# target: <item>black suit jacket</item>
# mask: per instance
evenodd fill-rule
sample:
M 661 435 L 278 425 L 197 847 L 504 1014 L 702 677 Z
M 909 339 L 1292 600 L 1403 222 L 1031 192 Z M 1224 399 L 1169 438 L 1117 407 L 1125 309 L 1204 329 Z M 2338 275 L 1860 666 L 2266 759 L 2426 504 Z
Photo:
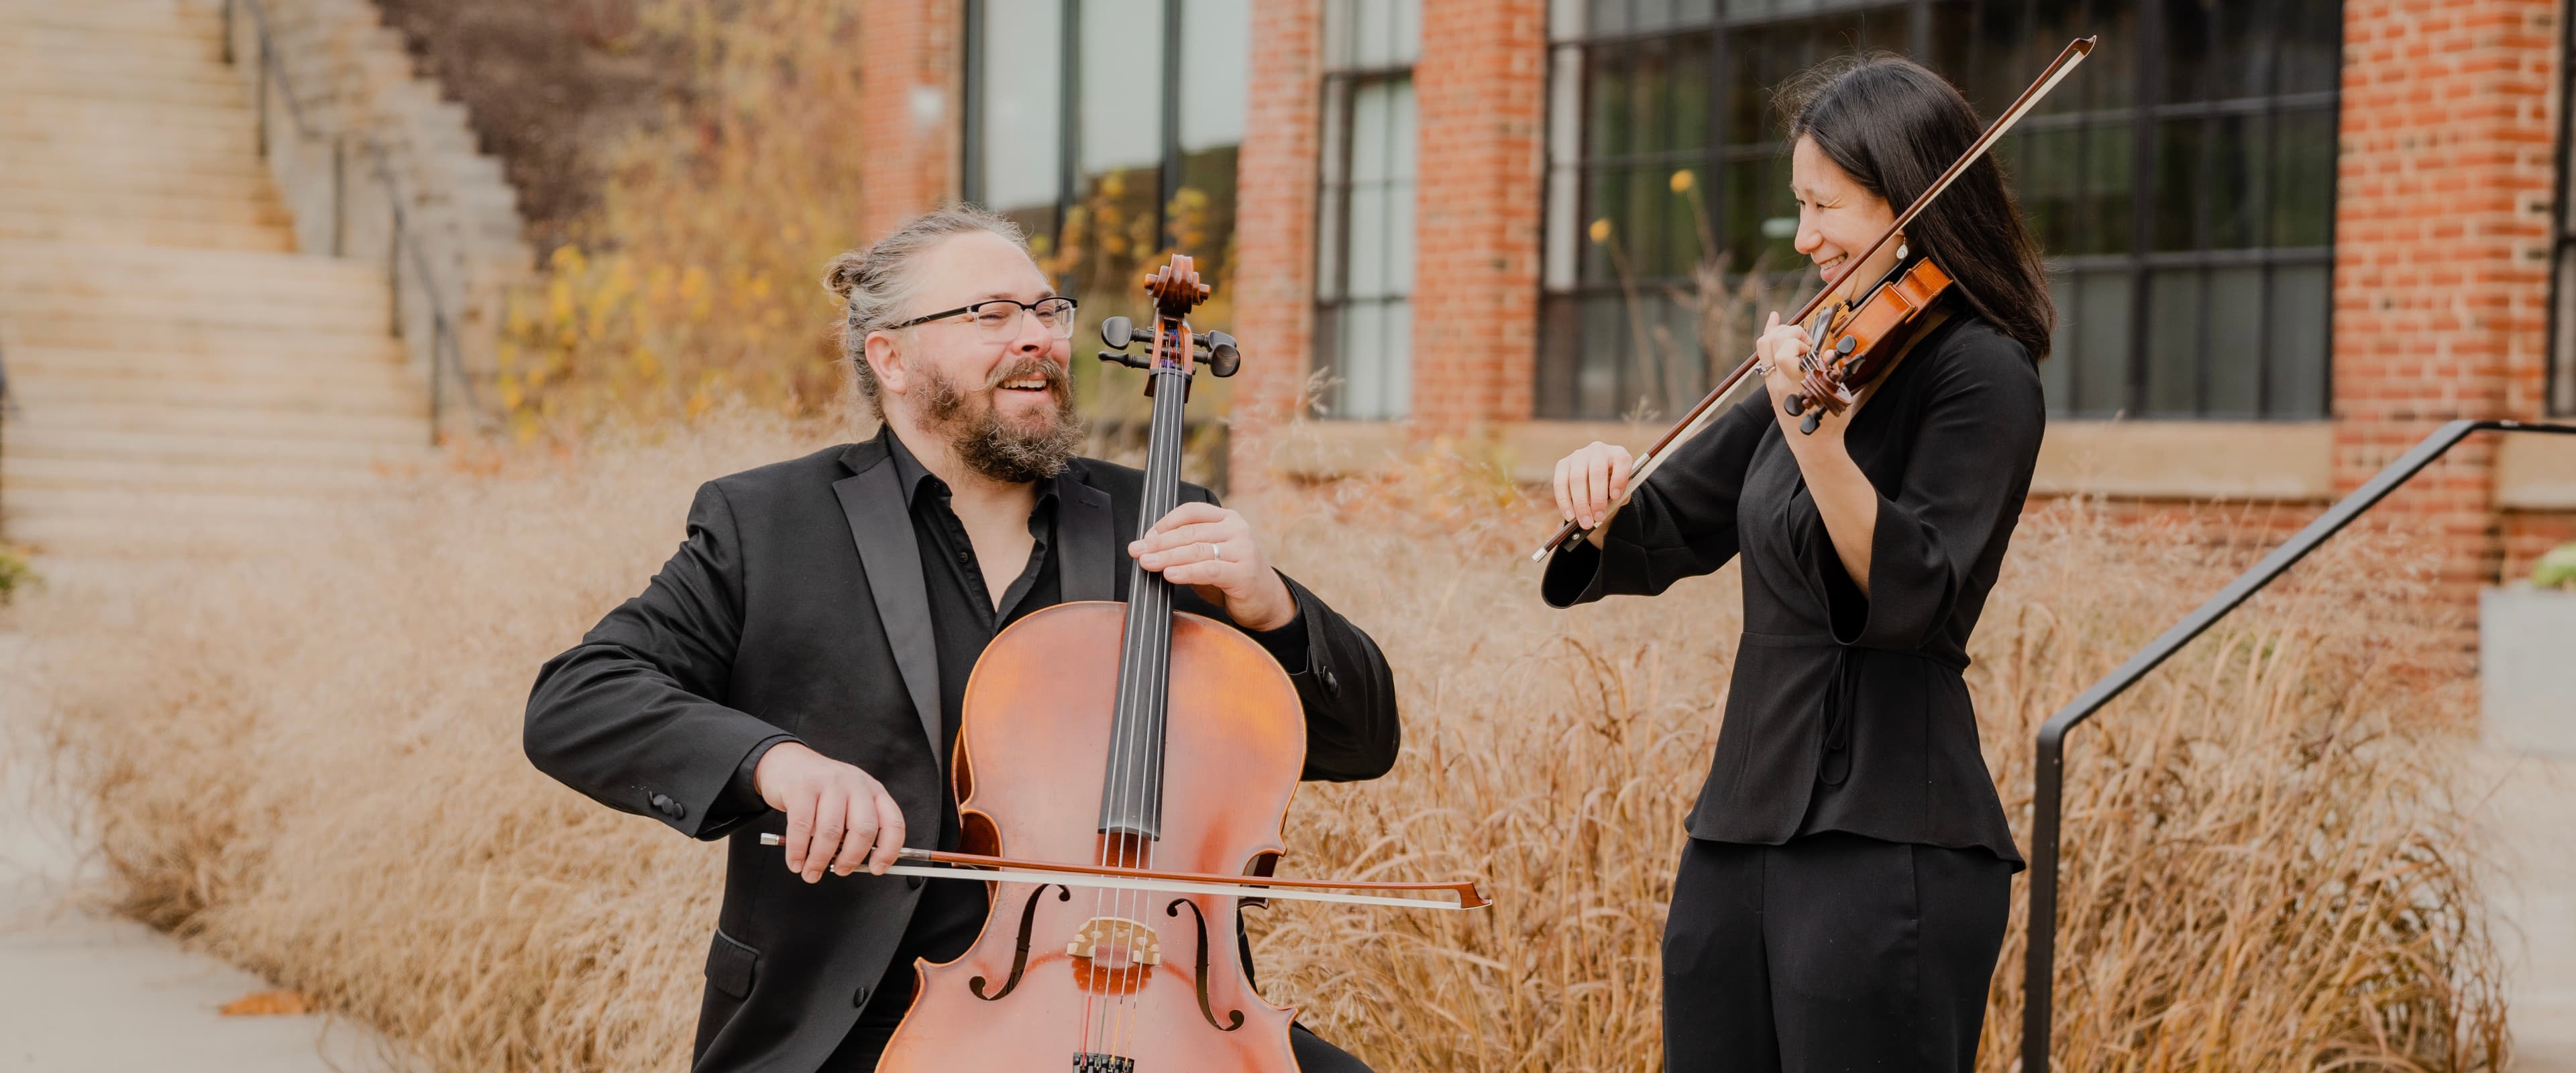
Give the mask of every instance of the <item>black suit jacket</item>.
M 2046 419 L 2041 383 L 2025 348 L 1972 315 L 1961 314 L 1916 343 L 1845 430 L 1848 452 L 1878 492 L 1867 596 L 1847 577 L 1763 391 L 1755 393 L 1672 454 L 1616 514 L 1598 551 L 1586 544 L 1553 557 L 1542 586 L 1547 601 L 1561 607 L 1622 593 L 1652 594 L 1742 556 L 1743 629 L 1711 770 L 1687 822 L 1693 838 L 1775 845 L 1801 834 L 1838 830 L 1897 842 L 1986 849 L 2019 867 L 2008 825 L 1981 754 L 1976 719 L 1964 679 L 1966 646 L 1996 579 L 2028 492 Z
M 720 815 L 720 802 L 737 767 L 758 742 L 784 732 L 879 779 L 905 811 L 910 846 L 933 849 L 947 783 L 936 662 L 919 550 L 892 463 L 880 441 L 848 445 L 707 482 L 695 496 L 685 541 L 648 586 L 540 670 L 526 713 L 525 751 L 539 769 L 607 806 L 652 818 L 696 839 L 730 836 L 725 891 L 706 969 L 708 984 L 696 1040 L 696 1070 L 814 1070 L 841 1041 L 884 972 L 915 906 L 920 880 L 859 874 L 809 885 L 785 870 L 779 848 L 759 846 L 758 833 L 784 831 L 783 814 Z M 1391 673 L 1373 641 L 1293 580 L 1287 582 L 1307 631 L 1308 665 L 1290 672 L 1308 717 L 1307 779 L 1372 779 L 1392 767 L 1400 739 Z M 1065 601 L 1123 599 L 1141 502 L 1142 473 L 1126 467 L 1079 459 L 1058 480 L 1061 595 Z M 1182 588 L 1176 606 L 1223 620 L 1223 613 Z M 1182 499 L 1214 502 L 1207 489 L 1184 485 Z

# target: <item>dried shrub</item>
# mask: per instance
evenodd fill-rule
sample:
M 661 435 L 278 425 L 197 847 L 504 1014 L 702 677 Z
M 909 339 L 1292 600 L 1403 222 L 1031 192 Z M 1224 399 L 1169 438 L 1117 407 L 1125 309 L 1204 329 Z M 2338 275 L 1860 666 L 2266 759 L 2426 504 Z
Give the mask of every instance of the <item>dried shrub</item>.
M 828 0 L 751 0 L 720 5 L 664 0 L 644 7 L 636 33 L 656 42 L 684 72 L 689 91 L 664 119 L 605 151 L 609 177 L 597 212 L 548 257 L 540 284 L 513 304 L 500 349 L 495 391 L 518 437 L 577 431 L 607 413 L 652 420 L 705 414 L 720 402 L 741 399 L 762 408 L 809 416 L 827 410 L 835 397 L 833 305 L 819 284 L 824 264 L 855 241 L 862 155 L 857 6 Z
M 549 250 L 570 240 L 575 223 L 597 209 L 606 180 L 606 153 L 656 120 L 687 91 L 686 64 L 673 64 L 672 42 L 640 31 L 639 0 L 375 0 L 387 24 L 401 31 L 415 60 L 451 96 L 464 104 L 482 150 L 500 159 L 536 247 Z
M 591 804 L 534 772 L 518 752 L 519 711 L 536 665 L 638 587 L 670 549 L 694 481 L 817 447 L 830 433 L 769 418 L 721 417 L 680 435 L 602 439 L 577 454 L 460 455 L 392 500 L 286 542 L 282 559 L 158 576 L 68 581 L 19 609 L 37 635 L 52 738 L 87 806 L 116 899 L 130 911 L 375 1025 L 443 1070 L 676 1069 L 686 1052 L 719 884 L 718 851 Z M 1265 986 L 1319 1029 L 1386 1071 L 1627 1070 L 1657 1067 L 1657 946 L 1688 797 L 1704 774 L 1738 625 L 1734 571 L 1682 584 L 1664 598 L 1549 612 L 1519 556 L 1544 517 L 1491 474 L 1436 459 L 1365 481 L 1277 491 L 1251 508 L 1284 563 L 1378 636 L 1397 667 L 1408 725 L 1405 758 L 1384 781 L 1306 788 L 1291 813 L 1289 868 L 1310 875 L 1480 875 L 1498 904 L 1471 915 L 1289 905 L 1254 916 Z M 2076 736 L 2071 765 L 2057 1057 L 2064 1069 L 2496 1069 L 2503 1013 L 2452 758 L 2462 673 L 2454 655 L 2420 646 L 2423 591 L 2393 544 L 2354 538 L 2207 637 Z M 2113 526 L 2078 503 L 2030 516 L 1977 641 L 1971 679 L 2007 809 L 2026 822 L 2030 735 L 2041 718 L 2216 586 L 2243 557 L 2185 526 Z M 1982 1067 L 2006 1070 L 2018 1037 L 2019 942 L 1997 972 Z

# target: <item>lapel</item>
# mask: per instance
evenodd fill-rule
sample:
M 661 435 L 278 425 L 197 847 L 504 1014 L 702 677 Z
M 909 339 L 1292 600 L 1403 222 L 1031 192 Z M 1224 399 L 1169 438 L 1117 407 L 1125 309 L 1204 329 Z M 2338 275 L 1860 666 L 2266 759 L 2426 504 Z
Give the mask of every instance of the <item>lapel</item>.
M 1061 599 L 1066 602 L 1115 600 L 1114 570 L 1128 559 L 1116 545 L 1110 494 L 1081 480 L 1081 465 L 1078 461 L 1057 476 Z
M 840 458 L 853 475 L 832 484 L 860 556 L 881 624 L 934 756 L 944 771 L 950 762 L 943 749 L 937 656 L 918 545 L 906 509 L 895 466 L 882 443 L 871 441 L 850 446 Z

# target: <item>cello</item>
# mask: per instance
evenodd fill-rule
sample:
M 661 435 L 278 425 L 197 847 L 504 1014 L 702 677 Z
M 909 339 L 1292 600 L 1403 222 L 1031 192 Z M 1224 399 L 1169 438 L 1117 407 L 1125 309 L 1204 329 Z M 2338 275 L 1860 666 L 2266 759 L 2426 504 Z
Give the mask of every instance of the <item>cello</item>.
M 1236 938 L 1243 905 L 1276 897 L 1465 910 L 1488 904 L 1472 883 L 1343 882 L 1272 877 L 1286 850 L 1281 825 L 1304 763 L 1304 711 L 1286 672 L 1264 647 L 1226 623 L 1174 610 L 1170 582 L 1131 562 L 1127 600 L 1064 603 L 1029 614 L 996 636 L 976 664 L 967 687 L 952 769 L 962 834 L 958 853 L 905 849 L 890 873 L 987 879 L 992 906 L 976 943 L 951 963 L 917 963 L 918 989 L 876 1068 L 891 1073 L 1022 1073 L 1070 1068 L 1077 1073 L 1295 1073 L 1287 1032 L 1296 1011 L 1268 1003 L 1253 987 Z M 1186 256 L 1176 255 L 1145 281 L 1155 307 L 1142 356 L 1123 352 L 1140 335 L 1121 317 L 1103 324 L 1104 360 L 1145 369 L 1152 413 L 1139 533 L 1179 504 L 1184 406 L 1197 368 L 1231 376 L 1242 356 L 1222 332 L 1199 337 L 1185 318 L 1209 293 Z

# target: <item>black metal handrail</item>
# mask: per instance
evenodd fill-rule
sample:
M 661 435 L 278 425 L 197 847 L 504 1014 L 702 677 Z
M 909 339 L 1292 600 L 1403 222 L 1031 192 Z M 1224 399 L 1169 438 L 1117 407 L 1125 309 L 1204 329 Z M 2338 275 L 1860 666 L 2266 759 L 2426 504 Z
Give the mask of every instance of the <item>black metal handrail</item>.
M 2127 689 L 2470 434 L 2481 431 L 2530 432 L 2576 435 L 2576 425 L 2504 420 L 2454 420 L 2442 426 L 2233 581 L 2184 619 L 2052 716 L 2042 726 L 2036 738 L 2034 813 L 2030 875 L 2022 1060 L 2023 1073 L 2047 1073 L 2051 1030 L 2054 949 L 2063 786 L 2063 748 L 2066 735 Z
M 389 208 L 387 276 L 390 336 L 404 336 L 402 281 L 406 261 L 427 304 L 431 331 L 427 377 L 430 441 L 437 444 L 444 411 L 442 382 L 452 380 L 469 409 L 476 408 L 473 386 L 462 367 L 458 335 L 416 231 L 409 226 L 404 201 L 383 144 L 370 136 L 359 140 Z M 331 255 L 345 256 L 346 218 L 346 165 L 351 136 L 347 131 L 321 132 L 309 120 L 274 44 L 267 14 L 259 0 L 224 0 L 222 57 L 226 63 L 238 63 L 233 43 L 236 9 L 248 10 L 258 46 L 255 104 L 258 152 L 266 159 L 272 147 L 268 104 L 272 85 L 283 105 L 294 136 L 308 143 L 328 143 L 331 150 Z

